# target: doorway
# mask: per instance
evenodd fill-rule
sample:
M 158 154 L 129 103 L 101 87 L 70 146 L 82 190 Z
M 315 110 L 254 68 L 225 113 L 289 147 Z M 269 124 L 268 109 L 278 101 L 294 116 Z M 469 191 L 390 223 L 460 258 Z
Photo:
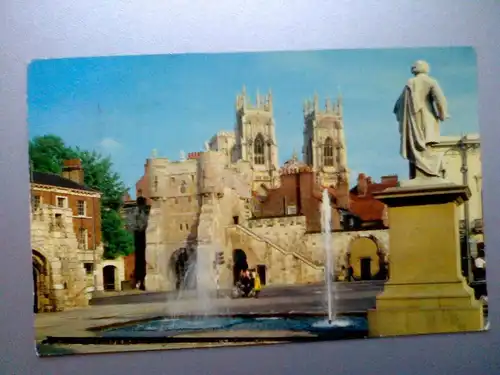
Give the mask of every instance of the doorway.
M 266 266 L 264 265 L 257 265 L 256 270 L 260 280 L 262 286 L 266 285 Z
M 112 265 L 108 265 L 103 268 L 103 278 L 104 290 L 107 291 L 115 291 L 116 289 L 116 281 L 115 277 L 116 267 Z
M 360 266 L 361 280 L 370 280 L 372 275 L 371 274 L 371 259 L 370 257 L 360 258 Z
M 247 256 L 245 252 L 241 249 L 237 249 L 233 250 L 233 285 L 235 285 L 239 279 L 241 271 L 243 270 L 247 270 L 248 268 Z
M 33 309 L 34 313 L 38 313 L 40 311 L 38 295 L 39 291 L 38 290 L 38 283 L 39 275 L 34 265 L 33 266 L 33 271 L 32 269 L 33 275 Z

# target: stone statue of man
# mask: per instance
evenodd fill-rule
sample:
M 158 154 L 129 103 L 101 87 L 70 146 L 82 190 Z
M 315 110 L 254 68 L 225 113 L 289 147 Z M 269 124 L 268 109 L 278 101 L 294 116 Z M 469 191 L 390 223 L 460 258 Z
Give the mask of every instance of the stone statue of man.
M 395 105 L 394 110 L 399 126 L 401 141 L 401 156 L 410 162 L 410 179 L 422 178 L 442 177 L 442 153 L 436 153 L 430 146 L 439 143 L 440 132 L 439 128 L 440 122 L 449 118 L 446 99 L 437 81 L 429 76 L 430 67 L 428 63 L 420 60 L 413 64 L 411 71 L 414 76 L 409 79 Z

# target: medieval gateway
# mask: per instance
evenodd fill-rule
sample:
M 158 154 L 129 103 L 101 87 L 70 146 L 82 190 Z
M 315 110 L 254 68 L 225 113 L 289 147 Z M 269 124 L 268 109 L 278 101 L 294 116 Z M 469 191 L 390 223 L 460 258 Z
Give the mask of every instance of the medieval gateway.
M 322 190 L 328 189 L 332 211 L 333 243 L 337 277 L 342 275 L 345 267 L 352 266 L 353 276 L 358 279 L 370 279 L 378 277 L 382 273 L 388 252 L 387 220 L 385 206 L 371 197 L 371 193 L 397 184 L 397 176 L 384 176 L 379 184 L 361 174 L 355 189 L 349 189 L 349 177 L 341 98 L 334 103 L 327 99 L 324 108 L 320 109 L 318 97 L 304 103 L 304 127 L 303 162 L 299 161 L 296 154 L 280 167 L 278 163 L 278 151 L 273 114 L 273 100 L 271 92 L 262 98 L 257 94 L 256 103 L 251 103 L 244 89 L 236 100 L 236 123 L 234 132 L 220 131 L 205 146 L 205 151 L 181 155 L 180 161 L 172 161 L 154 154 L 146 162 L 144 175 L 136 185 L 136 197 L 143 197 L 150 207 L 146 226 L 144 221 L 133 224 L 138 211 L 130 211 L 129 221 L 138 233 L 143 231 L 145 239 L 145 289 L 152 291 L 171 290 L 183 287 L 189 258 L 198 251 L 210 251 L 218 268 L 220 288 L 232 287 L 236 273 L 243 267 L 256 268 L 265 284 L 303 284 L 323 281 L 324 254 L 320 224 L 320 209 Z M 136 258 L 141 252 L 136 248 Z

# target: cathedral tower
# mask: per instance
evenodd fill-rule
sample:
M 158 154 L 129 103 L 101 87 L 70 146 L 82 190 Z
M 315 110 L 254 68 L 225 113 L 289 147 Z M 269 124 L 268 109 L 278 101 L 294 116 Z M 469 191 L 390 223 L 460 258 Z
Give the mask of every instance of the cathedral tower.
M 243 86 L 242 93 L 238 95 L 236 100 L 235 153 L 235 160 L 241 159 L 249 162 L 253 171 L 253 190 L 258 190 L 261 184 L 269 188 L 276 187 L 279 183 L 278 148 L 275 132 L 275 122 L 273 116 L 273 104 L 271 91 L 262 98 L 258 92 L 255 104 L 251 104 Z
M 319 103 L 318 96 L 315 95 L 312 102 L 308 99 L 304 104 L 304 141 L 303 148 L 304 162 L 312 167 L 318 177 L 319 183 L 326 186 L 336 186 L 340 181 L 348 183 L 347 155 L 343 123 L 343 109 L 342 98 L 339 96 L 336 103 L 333 103 L 327 98 L 324 109 L 319 109 Z

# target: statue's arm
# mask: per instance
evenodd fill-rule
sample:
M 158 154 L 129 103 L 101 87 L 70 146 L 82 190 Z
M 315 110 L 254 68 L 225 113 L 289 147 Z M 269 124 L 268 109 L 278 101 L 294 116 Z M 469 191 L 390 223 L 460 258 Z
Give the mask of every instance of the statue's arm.
M 434 81 L 431 86 L 431 94 L 437 110 L 438 114 L 440 120 L 443 121 L 450 117 L 448 113 L 448 107 L 447 100 L 438 82 Z

